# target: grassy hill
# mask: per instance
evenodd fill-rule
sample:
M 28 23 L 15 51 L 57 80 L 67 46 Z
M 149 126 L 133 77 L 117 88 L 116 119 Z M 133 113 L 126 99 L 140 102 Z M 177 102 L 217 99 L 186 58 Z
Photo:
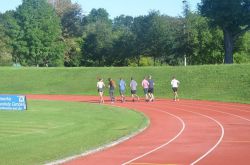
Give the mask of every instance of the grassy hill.
M 14 68 L 4 67 L 0 68 L 0 93 L 5 94 L 66 94 L 95 95 L 97 94 L 96 87 L 97 77 L 102 77 L 106 84 L 109 77 L 113 78 L 118 83 L 119 78 L 123 77 L 126 81 L 128 85 L 132 75 L 137 81 L 140 84 L 144 76 L 151 75 L 155 81 L 155 93 L 156 97 L 172 98 L 172 93 L 170 83 L 173 74 L 181 82 L 179 90 L 180 98 L 192 99 L 211 100 L 246 103 L 250 103 L 250 67 L 249 63 L 244 65 L 211 65 L 199 66 L 177 67 L 119 67 L 69 68 Z M 138 87 L 138 92 L 140 96 L 144 96 L 141 87 Z M 126 95 L 130 95 L 129 89 Z M 118 91 L 117 89 L 116 95 L 118 95 Z M 108 93 L 106 89 L 106 96 Z

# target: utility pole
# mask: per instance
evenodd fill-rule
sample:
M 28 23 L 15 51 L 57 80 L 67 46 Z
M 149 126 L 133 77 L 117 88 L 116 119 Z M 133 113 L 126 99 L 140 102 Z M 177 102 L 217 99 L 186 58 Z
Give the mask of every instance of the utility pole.
M 184 20 L 185 18 L 184 23 L 183 29 L 184 31 L 184 38 L 186 34 L 187 25 L 187 21 L 188 7 L 187 0 L 183 0 L 182 2 L 183 4 L 183 8 Z M 184 55 L 184 66 L 187 66 L 187 62 L 186 55 L 187 47 L 185 43 L 185 48 L 184 52 L 185 50 Z M 188 36 L 188 31 L 187 34 Z

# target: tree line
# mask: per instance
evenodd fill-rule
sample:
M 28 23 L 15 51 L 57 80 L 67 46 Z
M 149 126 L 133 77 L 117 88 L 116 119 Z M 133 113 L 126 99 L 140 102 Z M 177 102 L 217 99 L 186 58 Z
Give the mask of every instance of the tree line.
M 183 16 L 173 17 L 162 14 L 158 11 L 151 11 L 146 15 L 136 17 L 121 15 L 113 19 L 109 19 L 109 14 L 104 8 L 92 9 L 90 13 L 86 15 L 83 14 L 81 6 L 68 0 L 23 0 L 22 4 L 17 9 L 0 13 L 0 65 L 10 65 L 35 66 L 45 67 L 46 66 L 63 66 L 67 67 L 90 66 L 133 66 L 166 65 L 184 65 L 184 56 L 189 65 L 211 64 L 234 63 L 243 63 L 250 62 L 250 34 L 249 30 L 250 18 L 250 0 L 202 0 L 198 7 L 199 11 L 195 12 L 191 11 L 186 0 L 183 7 Z

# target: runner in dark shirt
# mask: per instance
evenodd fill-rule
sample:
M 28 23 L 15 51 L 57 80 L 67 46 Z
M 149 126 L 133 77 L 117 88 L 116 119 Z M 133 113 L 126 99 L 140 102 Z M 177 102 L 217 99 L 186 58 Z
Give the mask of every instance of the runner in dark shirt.
M 148 92 L 149 94 L 150 100 L 148 101 L 154 101 L 155 100 L 154 95 L 154 80 L 152 80 L 152 76 L 150 74 L 148 78 L 149 86 Z
M 115 81 L 113 81 L 110 77 L 108 80 L 109 82 L 109 86 L 108 84 L 109 88 L 109 94 L 111 101 L 111 103 L 114 103 L 115 102 L 115 98 L 114 93 L 116 86 Z

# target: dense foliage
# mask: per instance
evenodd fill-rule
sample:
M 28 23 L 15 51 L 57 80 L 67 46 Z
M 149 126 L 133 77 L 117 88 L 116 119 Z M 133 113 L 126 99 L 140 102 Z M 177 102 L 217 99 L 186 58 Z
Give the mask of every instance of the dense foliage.
M 228 1 L 222 0 L 218 1 L 203 0 L 199 6 L 200 13 L 193 12 L 189 9 L 188 2 L 184 6 L 184 11 L 183 16 L 175 17 L 164 15 L 157 11 L 151 11 L 146 15 L 134 17 L 121 15 L 113 19 L 109 19 L 109 13 L 104 9 L 93 9 L 88 15 L 84 15 L 80 6 L 76 3 L 72 3 L 71 0 L 23 0 L 23 3 L 14 11 L 10 11 L 0 14 L 0 65 L 9 65 L 13 64 L 27 66 L 64 66 L 68 67 L 83 66 L 137 66 L 160 65 L 183 65 L 185 56 L 189 65 L 232 63 L 233 54 L 235 63 L 246 63 L 250 62 L 250 53 L 249 10 L 249 0 L 240 1 L 240 0 Z
M 250 30 L 250 0 L 202 0 L 200 5 L 199 6 L 202 15 L 207 17 L 210 18 L 212 24 L 219 26 L 223 31 L 224 36 L 225 58 L 225 63 L 233 63 L 233 56 L 234 44 L 235 42 L 238 38 L 249 30 Z

